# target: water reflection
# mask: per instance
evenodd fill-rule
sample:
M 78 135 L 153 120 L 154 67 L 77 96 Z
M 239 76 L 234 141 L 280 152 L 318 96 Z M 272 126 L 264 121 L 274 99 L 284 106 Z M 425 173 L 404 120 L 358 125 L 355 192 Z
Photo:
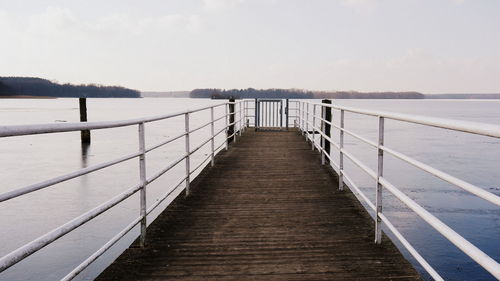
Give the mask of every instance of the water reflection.
M 86 168 L 88 165 L 88 158 L 90 154 L 90 149 L 91 145 L 88 143 L 81 143 L 81 168 Z
M 84 208 L 88 208 L 89 206 L 88 198 L 91 194 L 88 193 L 89 179 L 89 174 L 82 176 L 78 178 L 80 182 L 80 186 L 75 190 L 78 190 L 79 194 L 80 201 Z M 81 143 L 81 169 L 85 168 L 89 166 L 89 160 L 91 149 L 91 144 L 89 143 Z

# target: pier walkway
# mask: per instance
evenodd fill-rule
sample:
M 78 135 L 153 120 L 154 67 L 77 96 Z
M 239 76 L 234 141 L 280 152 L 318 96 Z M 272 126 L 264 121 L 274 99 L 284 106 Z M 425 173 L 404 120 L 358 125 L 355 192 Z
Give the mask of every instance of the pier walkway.
M 219 153 L 213 167 L 208 166 L 191 184 L 191 194 L 186 198 L 180 195 L 148 228 L 145 249 L 133 245 L 99 276 L 97 280 L 421 280 L 419 275 L 385 235 L 380 245 L 374 244 L 374 223 L 351 192 L 338 190 L 338 180 L 327 165 L 321 165 L 319 156 L 295 129 L 285 132 L 256 132 L 252 129 L 247 129 L 241 138 L 226 151 Z
M 207 106 L 162 115 L 123 120 L 91 122 L 0 126 L 0 138 L 132 127 L 137 127 L 138 149 L 116 158 L 0 193 L 0 203 L 51 187 L 133 159 L 138 160 L 139 178 L 118 194 L 25 244 L 0 257 L 0 276 L 15 265 L 135 195 L 139 202 L 139 214 L 125 227 L 78 264 L 65 265 L 60 281 L 72 281 L 135 228 L 140 226 L 140 237 L 96 280 L 421 280 L 419 275 L 383 232 L 390 233 L 419 265 L 426 278 L 441 281 L 446 280 L 406 238 L 383 212 L 383 194 L 390 194 L 495 278 L 500 280 L 500 264 L 413 199 L 384 175 L 384 154 L 440 179 L 473 196 L 500 207 L 500 197 L 483 186 L 468 182 L 399 151 L 385 144 L 385 120 L 405 123 L 500 139 L 500 125 L 339 106 L 328 100 L 320 102 L 274 99 L 255 99 L 215 103 Z M 378 137 L 374 140 L 345 126 L 345 117 L 353 114 L 376 118 Z M 344 144 L 346 137 L 372 149 L 377 160 L 375 169 L 354 155 Z M 176 170 L 177 181 L 169 181 L 160 197 L 147 199 L 148 186 L 166 173 L 172 173 L 174 167 L 185 169 L 185 174 Z M 344 159 L 356 166 L 374 181 L 372 201 L 359 186 L 358 177 L 344 168 Z M 147 168 L 146 162 L 147 154 L 164 146 L 175 154 L 170 162 Z M 176 119 L 177 125 L 165 128 L 162 134 L 169 134 L 153 144 L 145 132 L 151 123 Z M 167 208 L 147 228 L 150 213 L 167 204 Z M 186 152 L 177 157 L 179 149 Z M 184 118 L 184 128 L 178 126 Z

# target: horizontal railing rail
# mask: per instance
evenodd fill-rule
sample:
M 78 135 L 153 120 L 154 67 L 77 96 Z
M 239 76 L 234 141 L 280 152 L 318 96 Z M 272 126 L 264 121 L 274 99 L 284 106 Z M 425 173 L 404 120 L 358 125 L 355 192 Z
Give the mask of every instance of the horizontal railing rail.
M 306 101 L 297 101 L 298 116 L 297 125 L 306 139 L 311 142 L 312 150 L 317 149 L 321 153 L 322 163 L 325 164 L 326 157 L 332 166 L 338 171 L 339 181 L 339 189 L 343 189 L 344 183 L 366 203 L 370 210 L 374 211 L 375 229 L 375 243 L 381 243 L 382 222 L 387 227 L 423 268 L 436 280 L 444 280 L 437 272 L 418 252 L 382 212 L 382 190 L 386 189 L 442 235 L 494 276 L 500 280 L 500 265 L 492 258 L 483 252 L 417 203 L 388 181 L 383 175 L 384 152 L 393 156 L 422 170 L 494 204 L 500 207 L 500 197 L 477 186 L 462 180 L 384 145 L 384 119 L 390 119 L 410 123 L 497 138 L 500 138 L 500 126 L 496 125 L 423 116 L 382 111 L 367 110 L 324 103 L 318 103 Z M 349 112 L 378 118 L 378 142 L 372 141 L 349 130 L 344 127 L 344 112 Z M 377 149 L 378 161 L 376 172 L 365 164 L 346 149 L 343 144 L 345 133 Z M 377 182 L 375 203 L 370 201 L 344 169 L 343 162 L 344 156 Z M 324 129 L 326 123 L 339 132 L 339 143 L 333 141 L 331 137 L 325 134 Z M 338 124 L 326 119 L 325 113 L 327 109 L 340 111 L 340 118 Z M 338 151 L 339 163 L 335 162 L 327 150 L 321 145 L 325 142 L 330 143 Z M 320 143 L 316 139 L 316 135 L 320 136 Z
M 188 195 L 192 175 L 210 162 L 213 166 L 215 154 L 224 147 L 228 149 L 229 140 L 234 141 L 249 125 L 249 117 L 255 118 L 256 114 L 251 114 L 253 100 L 243 100 L 236 102 L 228 102 L 180 112 L 151 117 L 117 121 L 76 123 L 9 126 L 0 126 L 0 137 L 8 137 L 90 130 L 106 129 L 137 125 L 139 133 L 139 150 L 130 154 L 46 180 L 19 188 L 0 194 L 0 202 L 5 201 L 67 181 L 139 157 L 140 167 L 139 183 L 127 189 L 109 200 L 54 229 L 0 258 L 0 272 L 3 271 L 122 202 L 134 194 L 140 192 L 140 215 L 91 255 L 60 280 L 71 280 L 95 261 L 135 227 L 141 224 L 140 243 L 144 247 L 146 234 L 147 216 L 182 186 Z M 304 101 L 288 101 L 296 107 L 285 106 L 287 111 L 295 111 L 294 115 L 286 115 L 287 120 L 291 118 L 307 140 L 311 141 L 311 147 L 321 152 L 322 163 L 329 162 L 338 172 L 340 189 L 344 188 L 344 183 L 365 202 L 369 209 L 374 212 L 375 226 L 375 243 L 381 243 L 382 222 L 424 269 L 436 280 L 443 280 L 436 270 L 425 260 L 404 236 L 382 212 L 382 192 L 385 188 L 442 235 L 497 278 L 500 278 L 500 268 L 498 263 L 421 206 L 388 181 L 383 175 L 384 152 L 399 159 L 496 205 L 500 207 L 500 197 L 477 186 L 442 171 L 384 145 L 384 120 L 387 119 L 492 137 L 500 138 L 500 126 L 487 124 L 381 111 L 368 110 L 342 106 Z M 185 131 L 149 147 L 145 146 L 145 124 L 181 116 L 185 118 Z M 185 139 L 185 154 L 170 162 L 166 166 L 147 177 L 145 163 L 147 153 L 183 138 Z M 147 208 L 145 187 L 184 161 L 187 173 Z M 345 111 L 378 118 L 378 141 L 372 141 L 343 127 Z M 344 169 L 343 161 L 345 157 L 377 182 L 375 202 L 371 202 Z M 376 149 L 378 160 L 377 171 L 373 170 L 344 147 L 345 134 L 350 136 Z M 190 129 L 190 114 L 210 109 L 211 120 Z M 192 169 L 190 156 L 210 143 L 211 153 Z M 190 135 L 210 126 L 210 136 L 193 148 L 190 143 Z M 325 118 L 325 109 L 340 110 L 340 118 L 338 124 Z M 323 145 L 325 141 L 331 144 L 339 153 L 339 161 L 337 164 Z M 339 142 L 335 142 L 325 131 L 325 123 L 339 132 Z M 216 118 L 213 109 L 225 106 L 225 113 Z M 222 132 L 226 132 L 223 142 L 216 147 L 215 140 Z M 214 124 L 222 120 L 226 121 L 221 129 L 216 132 Z M 227 133 L 230 127 L 239 127 Z M 236 107 L 232 113 L 229 105 Z M 321 142 L 317 141 L 316 135 L 320 136 Z
M 148 123 L 180 116 L 226 105 L 230 103 L 222 103 L 216 105 L 203 107 L 195 109 L 156 116 L 126 120 L 112 121 L 90 122 L 57 123 L 38 124 L 28 125 L 0 126 L 0 137 L 18 136 L 25 135 L 41 134 L 76 131 L 87 130 L 94 130 L 101 129 L 122 127 L 134 125 L 138 125 L 142 123 Z M 233 103 L 238 104 L 243 101 L 235 102 Z
M 476 122 L 449 119 L 416 115 L 383 111 L 379 111 L 360 109 L 350 107 L 334 105 L 326 105 L 326 106 L 334 109 L 347 111 L 364 115 L 367 115 L 411 123 L 429 126 L 458 131 L 493 137 L 500 138 L 500 126 L 496 125 Z
M 226 102 L 214 105 L 159 116 L 117 121 L 56 124 L 21 125 L 15 126 L 0 126 L 0 137 L 8 137 L 90 130 L 106 129 L 129 126 L 138 125 L 139 145 L 138 151 L 113 160 L 94 165 L 43 181 L 6 192 L 0 194 L 0 202 L 5 201 L 67 181 L 135 158 L 139 158 L 140 173 L 139 183 L 103 203 L 26 244 L 0 258 L 0 273 L 60 238 L 69 233 L 140 191 L 140 215 L 90 256 L 60 280 L 71 280 L 96 260 L 136 226 L 141 224 L 140 237 L 140 245 L 144 246 L 146 234 L 147 216 L 184 184 L 184 191 L 188 194 L 192 175 L 210 162 L 214 165 L 215 154 L 224 146 L 228 149 L 229 138 L 236 142 L 236 136 L 242 133 L 246 125 L 244 121 L 247 116 L 246 100 L 236 102 Z M 149 147 L 145 147 L 145 123 L 163 120 L 185 116 L 185 128 L 184 132 Z M 185 138 L 185 154 L 171 162 L 165 167 L 147 177 L 145 162 L 147 153 L 159 148 L 181 138 Z M 180 179 L 148 208 L 146 202 L 146 186 L 160 177 L 182 162 L 186 164 L 186 174 Z M 190 114 L 200 112 L 210 109 L 210 121 L 190 130 Z M 210 136 L 195 147 L 191 149 L 190 140 L 190 135 L 210 125 Z M 198 164 L 193 170 L 190 166 L 190 156 L 209 144 L 211 153 Z M 215 140 L 222 132 L 227 132 L 223 142 L 216 147 Z M 214 109 L 225 106 L 225 112 L 219 117 L 215 118 Z M 215 123 L 226 120 L 221 130 L 215 131 Z M 232 123 L 228 122 L 229 116 L 238 116 Z M 228 128 L 232 128 L 233 134 L 228 134 Z M 234 111 L 228 111 L 231 104 Z

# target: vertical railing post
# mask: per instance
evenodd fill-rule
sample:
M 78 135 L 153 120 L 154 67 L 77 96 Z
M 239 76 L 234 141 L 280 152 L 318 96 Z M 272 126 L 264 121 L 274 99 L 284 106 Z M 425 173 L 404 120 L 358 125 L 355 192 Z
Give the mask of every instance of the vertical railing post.
M 265 126 L 268 127 L 272 127 L 272 109 L 273 103 L 266 101 L 264 101 L 265 107 L 266 119 Z
M 381 148 L 384 144 L 384 117 L 379 116 L 379 127 L 378 148 L 377 146 L 378 154 L 377 179 L 376 196 L 376 214 L 375 237 L 375 243 L 380 244 L 382 236 L 382 222 L 380 216 L 382 212 L 382 190 L 383 188 L 380 182 L 380 179 L 383 175 L 383 149 Z
M 316 131 L 315 127 L 316 111 L 316 104 L 313 104 L 312 122 L 312 142 L 311 140 L 312 147 L 313 152 L 315 148 L 315 137 Z
M 230 137 L 228 141 L 229 143 L 233 142 L 236 142 L 235 123 L 235 100 L 233 99 L 229 99 L 229 122 L 228 137 L 231 136 L 233 137 L 231 139 Z
M 276 114 L 279 110 L 279 103 L 271 102 L 270 104 L 272 109 L 271 113 L 272 119 L 272 123 L 270 127 L 273 127 L 278 128 L 280 125 L 278 118 Z
M 345 114 L 344 110 L 340 110 L 340 121 L 339 142 L 339 175 L 339 190 L 343 190 L 344 184 L 343 178 L 344 160 L 343 150 L 344 144 L 344 130 L 343 132 L 344 126 L 344 114 Z
M 250 127 L 250 108 L 249 106 L 250 100 L 247 100 L 245 107 L 246 109 L 246 128 L 245 130 Z
M 225 149 L 227 152 L 229 143 L 228 135 L 229 137 L 228 130 L 229 132 L 228 121 L 229 116 L 228 114 L 228 110 L 229 104 L 226 104 L 225 109 L 225 131 L 226 135 L 225 140 Z
M 288 132 L 289 126 L 289 99 L 286 99 L 285 112 L 285 119 L 286 129 Z
M 306 133 L 305 131 L 306 127 L 304 121 L 304 117 L 306 114 L 305 104 L 304 102 L 300 102 L 302 103 L 302 135 L 305 135 Z
M 269 110 L 268 103 L 266 101 L 262 101 L 261 103 L 263 106 L 262 105 L 263 111 L 262 110 L 263 114 L 263 127 L 267 127 L 268 126 L 269 118 L 268 113 L 269 115 Z
M 300 133 L 303 134 L 304 132 L 304 130 L 302 126 L 302 104 L 299 100 L 297 108 L 299 109 L 299 113 L 298 111 L 297 116 L 299 116 L 299 122 L 298 126 L 299 124 Z
M 304 129 L 303 131 L 302 120 L 302 115 L 303 113 L 302 108 L 302 104 L 299 100 L 298 103 L 298 113 L 299 121 L 298 119 L 299 124 L 298 124 L 301 134 L 303 134 Z
M 239 124 L 239 135 L 241 138 L 243 127 L 243 123 L 244 125 L 243 118 L 243 110 L 242 105 L 243 107 L 243 102 L 242 100 L 239 104 L 239 111 L 240 115 Z
M 331 138 L 331 133 L 332 113 L 332 109 L 333 108 L 325 106 L 323 106 L 324 112 L 324 121 L 325 119 L 324 126 L 324 134 L 329 138 Z M 331 156 L 331 143 L 325 137 L 323 145 L 325 160 L 325 164 L 330 163 L 329 158 L 326 157 L 326 155 Z M 331 104 L 331 100 L 327 99 L 325 99 L 321 101 L 323 102 L 321 103 L 327 104 Z
M 269 105 L 266 101 L 262 101 L 261 103 L 263 106 L 263 127 L 268 127 L 269 125 Z
M 323 135 L 324 133 L 326 136 L 326 121 L 325 123 L 326 117 L 326 109 L 322 104 L 320 108 L 321 110 L 320 117 L 321 115 L 320 124 L 320 129 L 322 133 L 321 135 L 320 133 L 320 144 L 319 144 L 321 155 L 321 164 L 324 165 L 325 165 L 326 161 L 325 160 L 325 144 L 327 140 L 326 139 Z
M 297 126 L 300 130 L 300 125 L 297 123 L 300 122 L 300 103 L 298 103 L 294 101 L 295 106 L 296 104 L 294 123 L 294 128 L 297 128 Z
M 138 131 L 139 135 L 139 150 L 141 154 L 139 156 L 139 165 L 140 183 L 141 187 L 140 192 L 140 210 L 141 222 L 140 243 L 140 247 L 145 247 L 146 231 L 147 226 L 146 201 L 146 184 L 147 186 L 146 177 L 146 158 L 145 153 L 146 155 L 145 148 L 145 127 L 144 123 L 139 123 Z
M 294 127 L 299 127 L 300 117 L 299 118 L 300 112 L 300 103 L 297 102 L 299 101 L 292 101 L 295 106 L 293 107 L 295 108 L 294 112 Z
M 283 126 L 283 118 L 285 115 L 285 108 L 283 100 L 280 100 L 279 107 L 279 111 L 277 115 L 278 115 L 279 120 L 280 130 L 282 130 Z
M 243 122 L 242 120 L 243 128 L 243 133 L 246 129 L 247 125 L 247 101 L 245 100 L 243 100 L 243 111 L 244 109 L 243 118 Z
M 309 138 L 309 122 L 308 124 L 309 116 L 309 103 L 305 103 L 307 104 L 306 113 L 305 123 L 306 125 L 306 136 L 305 134 L 306 142 Z
M 255 111 L 254 116 L 255 114 L 254 121 L 254 126 L 256 131 L 258 130 L 259 124 L 259 116 L 260 112 L 259 114 L 258 100 L 256 98 L 255 100 L 255 104 L 254 107 L 255 105 L 254 113 Z
M 302 135 L 304 134 L 303 117 L 303 106 L 301 101 L 300 100 L 298 105 L 299 111 L 299 125 L 300 131 Z
M 189 189 L 190 187 L 190 148 L 189 119 L 189 113 L 185 113 L 185 146 L 186 156 L 185 160 L 186 174 L 186 180 L 185 178 L 186 184 L 186 190 L 185 195 L 188 196 L 190 191 Z
M 211 166 L 214 166 L 215 145 L 215 138 L 214 114 L 214 107 L 209 108 L 211 109 Z
M 275 114 L 277 110 L 278 104 L 273 102 L 269 102 L 270 108 L 270 126 L 268 127 L 275 127 L 275 128 L 279 126 L 279 122 L 278 122 Z

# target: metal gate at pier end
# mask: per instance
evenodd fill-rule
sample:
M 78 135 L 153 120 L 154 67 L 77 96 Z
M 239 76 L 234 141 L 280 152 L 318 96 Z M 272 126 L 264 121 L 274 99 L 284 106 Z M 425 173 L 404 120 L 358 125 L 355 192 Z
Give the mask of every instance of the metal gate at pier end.
M 284 100 L 280 99 L 255 99 L 255 127 L 256 131 L 280 131 L 288 128 L 288 99 Z

